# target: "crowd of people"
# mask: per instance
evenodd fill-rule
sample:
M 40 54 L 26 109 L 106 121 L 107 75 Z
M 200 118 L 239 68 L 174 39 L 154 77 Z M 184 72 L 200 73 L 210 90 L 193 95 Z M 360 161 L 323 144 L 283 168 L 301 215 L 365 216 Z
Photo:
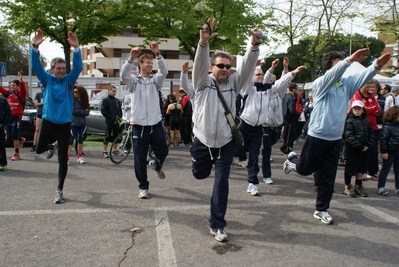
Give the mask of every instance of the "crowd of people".
M 339 156 L 345 150 L 346 156 L 343 193 L 351 197 L 368 195 L 362 183 L 365 178 L 378 180 L 378 194 L 385 196 L 388 192 L 385 188 L 387 176 L 393 163 L 394 167 L 396 193 L 399 197 L 399 121 L 398 90 L 387 85 L 381 87 L 377 80 L 371 80 L 391 58 L 391 54 L 384 54 L 363 72 L 342 79 L 343 72 L 355 61 L 362 61 L 369 48 L 360 49 L 345 59 L 341 52 L 329 52 L 323 57 L 322 64 L 325 74 L 314 80 L 311 91 L 306 98 L 302 88 L 291 82 L 298 73 L 307 68 L 302 65 L 289 72 L 289 58 L 283 58 L 283 73 L 279 79 L 273 74 L 280 61 L 275 59 L 265 74 L 259 66 L 259 46 L 262 41 L 262 33 L 258 28 L 254 28 L 250 37 L 247 50 L 240 66 L 232 74 L 231 55 L 225 51 L 210 52 L 209 42 L 219 34 L 213 31 L 216 21 L 208 19 L 199 31 L 199 40 L 192 70 L 192 81 L 188 79 L 189 63 L 183 63 L 181 77 L 181 90 L 167 96 L 164 102 L 160 90 L 168 73 L 167 65 L 156 42 L 150 42 L 149 47 L 152 53 L 143 53 L 139 47 L 132 48 L 128 58 L 122 66 L 121 78 L 130 92 L 122 101 L 116 98 L 117 88 L 111 85 L 100 109 L 107 126 L 104 144 L 103 158 L 108 158 L 108 145 L 119 133 L 118 119 L 125 117 L 132 126 L 132 143 L 134 158 L 134 173 L 138 183 L 139 199 L 150 198 L 147 168 L 147 154 L 150 146 L 155 156 L 148 164 L 160 179 L 166 178 L 163 166 L 170 149 L 189 145 L 192 162 L 192 173 L 195 179 L 204 179 L 210 176 L 214 166 L 214 183 L 210 201 L 209 232 L 218 241 L 223 242 L 228 240 L 225 217 L 228 203 L 230 171 L 235 157 L 247 171 L 247 192 L 254 196 L 260 195 L 257 186 L 260 181 L 272 185 L 271 158 L 272 147 L 282 137 L 281 152 L 288 156 L 282 168 L 287 175 L 293 170 L 302 175 L 314 175 L 317 193 L 316 208 L 312 217 L 330 225 L 333 221 L 328 212 L 333 194 Z M 42 85 L 41 91 L 35 97 L 34 103 L 38 108 L 35 135 L 32 150 L 39 154 L 47 151 L 47 158 L 51 158 L 58 149 L 58 182 L 54 203 L 63 203 L 63 187 L 69 164 L 69 155 L 75 138 L 77 142 L 77 162 L 83 164 L 83 138 L 86 126 L 85 118 L 89 113 L 89 99 L 86 89 L 76 83 L 82 68 L 82 62 L 78 39 L 72 32 L 68 33 L 68 41 L 74 49 L 73 69 L 66 75 L 65 59 L 55 57 L 51 62 L 51 74 L 45 72 L 40 63 L 39 45 L 43 42 L 43 32 L 38 28 L 31 45 L 32 67 Z M 0 92 L 7 97 L 8 103 L 0 98 L 0 127 L 7 125 L 12 129 L 15 151 L 12 160 L 16 160 L 25 140 L 20 138 L 17 129 L 22 114 L 21 109 L 26 92 L 21 75 L 18 80 L 13 81 L 9 91 L 0 86 Z M 3 140 L 0 144 L 0 170 L 5 170 L 7 165 Z M 305 140 L 299 157 L 294 151 L 294 146 L 301 135 Z M 131 74 L 136 59 L 139 66 L 139 75 Z M 243 143 L 237 146 L 235 129 L 242 137 Z M 239 119 L 232 122 L 226 114 L 234 114 Z M 379 175 L 379 153 L 382 160 L 382 168 Z M 158 71 L 153 72 L 154 54 Z M 241 120 L 237 130 L 231 125 Z M 166 140 L 166 135 L 171 140 L 168 148 Z M 56 142 L 49 143 L 55 133 Z M 119 153 L 115 146 L 110 153 Z M 257 177 L 261 169 L 263 180 Z M 355 175 L 355 186 L 350 180 Z M 262 157 L 260 170 L 259 163 L 260 153 Z

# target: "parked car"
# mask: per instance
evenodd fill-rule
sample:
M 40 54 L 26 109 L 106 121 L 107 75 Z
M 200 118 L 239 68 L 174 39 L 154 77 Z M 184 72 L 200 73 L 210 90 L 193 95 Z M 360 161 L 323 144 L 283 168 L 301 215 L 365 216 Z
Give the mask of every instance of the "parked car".
M 26 141 L 33 140 L 35 129 L 35 124 L 36 114 L 37 110 L 32 100 L 30 99 L 26 99 L 25 108 L 21 121 L 20 126 L 20 136 L 26 138 Z M 106 127 L 105 119 L 99 110 L 91 110 L 89 116 L 86 117 L 87 128 L 86 135 L 100 135 L 104 136 Z M 7 147 L 13 147 L 13 141 L 11 137 L 11 133 L 9 131 L 8 127 L 4 127 L 6 144 Z

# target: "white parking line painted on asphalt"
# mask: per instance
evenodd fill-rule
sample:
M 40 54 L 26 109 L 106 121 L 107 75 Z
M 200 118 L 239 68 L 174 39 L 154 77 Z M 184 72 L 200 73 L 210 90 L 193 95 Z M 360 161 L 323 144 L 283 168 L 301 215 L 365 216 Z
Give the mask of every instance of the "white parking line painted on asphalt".
M 368 205 L 362 204 L 356 204 L 356 205 L 369 212 L 389 222 L 397 225 L 398 227 L 399 225 L 399 219 L 395 218 L 396 217 L 391 216 L 384 212 L 376 208 L 372 207 Z
M 172 267 L 177 265 L 174 248 L 173 247 L 173 242 L 170 227 L 168 214 L 166 210 L 159 211 L 155 211 L 155 226 L 158 244 L 159 266 L 162 267 Z

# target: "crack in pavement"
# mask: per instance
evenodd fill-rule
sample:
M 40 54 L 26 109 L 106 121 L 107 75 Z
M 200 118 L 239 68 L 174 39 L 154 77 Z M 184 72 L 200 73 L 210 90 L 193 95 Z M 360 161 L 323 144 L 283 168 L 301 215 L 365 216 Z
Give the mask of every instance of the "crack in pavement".
M 118 264 L 119 267 L 120 267 L 122 262 L 126 259 L 128 251 L 134 246 L 136 234 L 139 234 L 143 232 L 144 230 L 140 228 L 136 227 L 133 224 L 133 227 L 129 229 L 122 230 L 122 232 L 129 232 L 131 234 L 132 242 L 130 246 L 125 250 L 123 258 L 122 258 Z
M 132 242 L 130 246 L 125 250 L 123 258 L 122 258 L 118 264 L 119 267 L 120 267 L 122 262 L 127 258 L 127 254 L 130 249 L 135 245 L 135 239 L 136 235 L 142 233 L 144 230 L 142 228 L 136 227 L 133 225 L 134 226 L 128 229 L 122 230 L 122 232 L 127 232 L 131 234 Z M 148 228 L 155 228 L 159 226 L 159 225 L 163 223 L 163 218 L 164 220 L 163 216 L 156 225 L 152 227 L 145 227 Z

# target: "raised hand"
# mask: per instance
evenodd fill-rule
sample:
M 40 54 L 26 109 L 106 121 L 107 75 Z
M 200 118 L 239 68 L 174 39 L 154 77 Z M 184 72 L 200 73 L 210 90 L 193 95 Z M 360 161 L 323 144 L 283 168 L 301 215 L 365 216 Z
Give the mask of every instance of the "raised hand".
M 151 43 L 150 41 L 149 47 L 151 51 L 155 54 L 157 54 L 159 51 L 159 47 L 157 43 L 153 41 Z
M 189 62 L 188 61 L 186 62 L 182 65 L 182 70 L 185 74 L 186 73 L 189 71 L 190 67 L 189 66 Z
M 363 48 L 361 49 L 360 49 L 353 53 L 349 58 L 350 61 L 353 62 L 357 61 L 361 61 L 367 58 L 367 56 L 363 55 L 369 51 L 369 48 Z
M 279 63 L 279 59 L 277 59 L 279 58 L 275 59 L 272 63 L 271 67 L 273 70 L 277 67 Z
M 39 28 L 38 28 L 32 40 L 32 42 L 33 46 L 34 46 L 38 47 L 44 40 L 43 33 L 41 29 Z
M 210 39 L 218 35 L 218 33 L 217 32 L 213 32 L 213 30 L 216 24 L 216 19 L 210 20 L 212 19 L 207 19 L 206 23 L 203 25 L 201 30 L 200 31 L 200 43 L 203 44 L 207 44 L 209 40 Z
M 22 73 L 18 71 L 17 75 L 19 80 L 19 81 L 23 81 L 23 78 Z
M 297 67 L 297 68 L 290 73 L 294 76 L 300 72 L 301 71 L 307 69 L 307 67 L 302 65 L 302 66 Z
M 131 49 L 130 54 L 129 60 L 132 61 L 140 55 L 141 51 L 142 50 L 138 47 L 135 47 Z
M 387 53 L 379 57 L 376 61 L 376 63 L 378 66 L 380 68 L 386 64 L 391 59 L 392 55 L 393 54 Z
M 79 43 L 77 38 L 75 34 L 73 32 L 69 31 L 68 34 L 68 39 L 67 39 L 69 43 L 72 47 L 77 48 L 79 47 Z

